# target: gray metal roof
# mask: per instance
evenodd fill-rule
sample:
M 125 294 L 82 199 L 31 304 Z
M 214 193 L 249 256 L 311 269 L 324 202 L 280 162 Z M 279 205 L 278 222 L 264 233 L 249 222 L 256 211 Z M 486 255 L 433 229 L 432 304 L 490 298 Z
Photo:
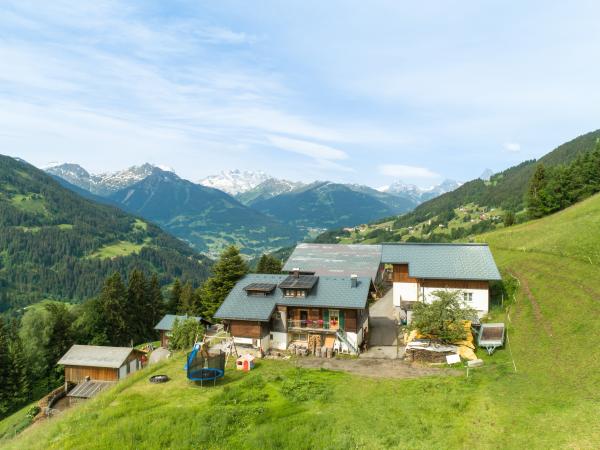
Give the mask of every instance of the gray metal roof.
M 76 387 L 69 391 L 67 395 L 68 397 L 85 398 L 91 398 L 107 388 L 113 386 L 117 383 L 113 381 L 106 381 L 89 380 L 78 383 Z
M 184 315 L 178 315 L 166 314 L 159 322 L 154 328 L 155 330 L 172 331 L 174 324 L 176 318 L 181 322 L 190 318 L 196 319 L 197 323 L 205 320 L 201 317 L 190 316 Z
M 302 271 L 309 271 L 321 276 L 349 276 L 353 274 L 375 280 L 380 263 L 382 249 L 380 245 L 313 244 L 303 243 L 296 246 L 295 250 L 285 264 L 282 270 L 289 272 L 296 268 Z
M 500 280 L 501 277 L 489 248 L 486 244 L 438 244 L 416 243 L 404 243 L 400 244 L 383 244 L 381 263 L 408 263 L 409 275 L 414 278 L 431 279 L 489 280 Z
M 367 303 L 371 281 L 370 277 L 359 277 L 357 287 L 352 287 L 350 277 L 340 277 L 320 276 L 318 282 L 306 297 L 284 297 L 281 289 L 277 287 L 271 295 L 263 296 L 248 296 L 243 287 L 251 283 L 274 283 L 278 284 L 285 279 L 288 275 L 251 274 L 241 279 L 235 286 L 216 313 L 214 317 L 219 319 L 240 320 L 268 321 L 277 305 L 313 307 L 360 309 L 365 308 Z
M 80 345 L 73 345 L 63 357 L 56 363 L 60 365 L 77 366 L 95 367 L 112 368 L 117 368 L 121 367 L 128 357 L 136 349 L 129 347 L 114 347 L 102 346 Z

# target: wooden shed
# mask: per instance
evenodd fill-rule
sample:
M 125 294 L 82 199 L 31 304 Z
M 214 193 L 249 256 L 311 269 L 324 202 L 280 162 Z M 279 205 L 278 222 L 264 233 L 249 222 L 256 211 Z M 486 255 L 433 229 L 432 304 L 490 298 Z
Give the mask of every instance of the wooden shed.
M 85 380 L 110 381 L 117 381 L 142 368 L 142 358 L 145 354 L 141 351 L 130 347 L 117 347 L 82 345 L 73 345 L 65 355 L 56 363 L 65 367 L 65 382 L 77 384 Z

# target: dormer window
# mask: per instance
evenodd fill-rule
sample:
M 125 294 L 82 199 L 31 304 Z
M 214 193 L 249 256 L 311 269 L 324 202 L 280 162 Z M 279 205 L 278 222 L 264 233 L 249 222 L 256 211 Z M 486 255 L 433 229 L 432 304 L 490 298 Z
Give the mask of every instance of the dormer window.
M 287 297 L 306 297 L 306 292 L 305 290 L 295 289 L 283 289 L 284 296 Z
M 318 282 L 318 277 L 314 275 L 302 274 L 296 271 L 290 275 L 279 284 L 279 288 L 282 290 L 284 297 L 298 297 L 303 298 L 309 295 L 310 292 Z
M 249 296 L 260 297 L 264 297 L 272 294 L 276 287 L 276 284 L 270 283 L 252 283 L 243 288 Z

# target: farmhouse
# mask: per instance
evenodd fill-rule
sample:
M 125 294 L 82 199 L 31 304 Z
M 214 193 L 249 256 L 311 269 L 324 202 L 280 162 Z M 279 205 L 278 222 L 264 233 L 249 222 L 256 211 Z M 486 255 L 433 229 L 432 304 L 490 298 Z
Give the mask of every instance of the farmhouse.
M 488 246 L 484 244 L 435 244 L 409 243 L 393 245 L 387 244 L 382 246 L 381 262 L 392 275 L 393 289 L 393 303 L 395 307 L 402 309 L 408 321 L 410 320 L 412 308 L 417 301 L 431 302 L 433 298 L 433 292 L 440 290 L 452 290 L 461 291 L 465 302 L 478 311 L 480 317 L 488 313 L 490 297 L 490 281 L 502 280 Z
M 168 348 L 169 341 L 176 319 L 180 322 L 184 321 L 191 318 L 202 324 L 206 327 L 210 326 L 212 323 L 201 317 L 188 316 L 184 315 L 178 315 L 166 314 L 153 329 L 159 331 L 160 335 L 160 342 L 161 347 Z
M 356 275 L 348 276 L 319 276 L 313 273 L 306 273 L 295 270 L 286 275 L 250 274 L 237 283 L 217 312 L 214 317 L 223 320 L 238 344 L 244 344 L 264 350 L 273 349 L 285 350 L 291 344 L 308 348 L 312 351 L 325 347 L 344 352 L 358 353 L 368 330 L 368 301 L 374 290 L 370 277 Z
M 375 286 L 391 285 L 393 303 L 398 315 L 410 321 L 414 304 L 419 301 L 428 302 L 433 300 L 433 293 L 438 290 L 455 290 L 461 292 L 466 303 L 473 307 L 481 317 L 489 311 L 489 282 L 501 279 L 488 246 L 484 244 L 438 244 L 403 243 L 399 244 L 365 245 L 303 244 L 298 245 L 284 266 L 282 275 L 252 274 L 239 281 L 214 316 L 223 320 L 237 343 L 264 349 L 287 349 L 290 344 L 307 347 L 310 351 L 321 346 L 332 347 L 339 351 L 359 352 L 369 330 L 368 301 L 384 293 L 377 292 Z
M 58 361 L 57 365 L 63 365 L 65 370 L 65 382 L 69 384 L 76 384 L 86 380 L 105 381 L 117 381 L 138 370 L 142 367 L 143 352 L 129 347 L 117 347 L 82 345 L 73 345 L 62 358 Z

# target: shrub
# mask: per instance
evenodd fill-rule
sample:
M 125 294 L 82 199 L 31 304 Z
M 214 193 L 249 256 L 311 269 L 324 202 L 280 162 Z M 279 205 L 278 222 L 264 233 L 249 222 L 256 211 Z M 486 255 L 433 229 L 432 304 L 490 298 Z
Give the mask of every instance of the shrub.
M 196 319 L 188 318 L 180 322 L 177 318 L 173 327 L 172 334 L 169 340 L 169 350 L 182 350 L 191 348 L 201 337 L 204 333 L 204 328 L 201 323 L 197 322 Z

